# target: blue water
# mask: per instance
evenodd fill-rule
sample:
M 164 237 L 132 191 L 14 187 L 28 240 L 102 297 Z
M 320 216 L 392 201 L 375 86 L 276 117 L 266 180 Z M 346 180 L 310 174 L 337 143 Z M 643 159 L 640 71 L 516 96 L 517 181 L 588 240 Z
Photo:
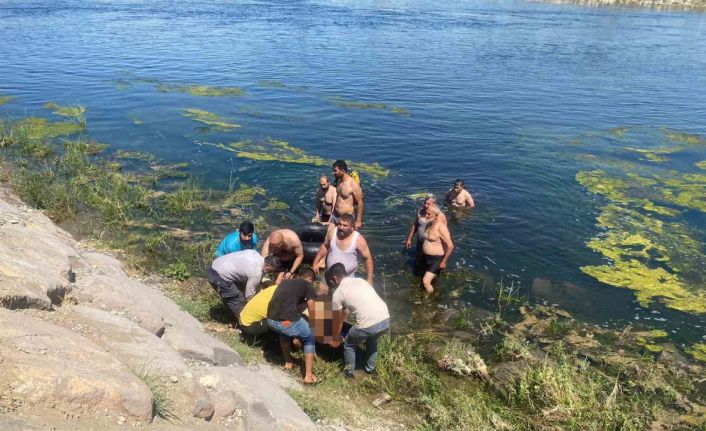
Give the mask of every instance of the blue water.
M 211 187 L 226 188 L 232 171 L 244 182 L 260 184 L 292 207 L 276 218 L 281 225 L 305 221 L 312 216 L 313 191 L 322 168 L 230 158 L 230 153 L 194 142 L 226 143 L 246 139 L 280 138 L 315 155 L 379 163 L 393 172 L 388 179 L 364 178 L 366 205 L 364 233 L 371 245 L 397 320 L 424 318 L 426 310 L 463 300 L 492 310 L 495 281 L 516 283 L 535 300 L 556 303 L 595 323 L 621 324 L 660 317 L 677 338 L 702 334 L 706 319 L 659 308 L 639 308 L 632 292 L 603 285 L 579 271 L 580 266 L 602 261 L 584 245 L 596 233 L 595 220 L 601 202 L 574 182 L 575 173 L 584 168 L 574 155 L 578 150 L 570 142 L 628 124 L 650 129 L 664 126 L 690 133 L 706 134 L 706 14 L 583 7 L 516 1 L 148 1 L 23 1 L 0 2 L 0 92 L 19 99 L 0 108 L 0 116 L 51 115 L 40 106 L 47 101 L 86 104 L 90 136 L 117 149 L 150 151 L 165 161 L 191 161 L 191 170 Z M 406 198 L 391 207 L 390 198 L 425 191 L 443 194 L 457 177 L 465 179 L 479 206 L 471 214 L 452 219 L 451 228 L 457 247 L 450 266 L 462 265 L 491 284 L 476 283 L 458 299 L 449 295 L 450 286 L 435 300 L 417 305 L 417 288 L 410 286 L 401 249 L 416 203 Z M 170 83 L 239 86 L 247 91 L 244 97 L 199 98 L 179 93 L 160 93 L 141 77 Z M 182 108 L 202 108 L 234 119 L 244 127 L 231 132 L 199 133 L 194 122 L 181 116 Z M 349 110 L 330 102 L 331 97 L 407 108 L 412 115 L 403 117 L 381 109 Z M 261 80 L 279 80 L 286 88 L 261 86 Z M 605 140 L 590 140 L 588 145 L 606 146 Z

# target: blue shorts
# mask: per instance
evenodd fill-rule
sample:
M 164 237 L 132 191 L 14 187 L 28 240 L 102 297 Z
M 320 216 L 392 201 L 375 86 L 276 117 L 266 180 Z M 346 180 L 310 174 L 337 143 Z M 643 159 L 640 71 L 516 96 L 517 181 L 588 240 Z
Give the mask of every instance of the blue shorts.
M 304 354 L 315 353 L 315 338 L 308 323 L 303 317 L 294 322 L 273 320 L 268 318 L 267 321 L 268 326 L 275 332 L 279 334 L 281 340 L 287 341 L 297 337 L 302 341 Z

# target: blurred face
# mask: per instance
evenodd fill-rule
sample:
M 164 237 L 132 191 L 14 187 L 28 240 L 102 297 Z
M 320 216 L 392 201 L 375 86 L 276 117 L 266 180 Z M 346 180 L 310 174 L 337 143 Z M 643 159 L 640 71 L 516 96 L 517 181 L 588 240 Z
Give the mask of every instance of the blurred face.
M 342 171 L 338 166 L 334 166 L 332 171 L 334 176 L 337 178 L 342 178 L 344 173 L 343 169 Z
M 328 179 L 320 179 L 319 183 L 322 190 L 326 191 L 327 189 L 328 191 L 329 183 Z
M 353 225 L 345 221 L 339 221 L 339 223 L 337 227 L 337 236 L 340 240 L 341 239 L 348 237 L 353 231 Z
M 463 189 L 463 184 L 457 183 L 454 186 L 454 191 L 459 192 Z
M 427 213 L 427 220 L 431 221 L 435 221 L 436 220 L 438 216 L 438 212 L 432 210 Z
M 252 241 L 252 233 L 248 234 L 246 234 L 240 233 L 239 238 L 240 236 L 240 242 L 243 243 L 248 243 Z
M 427 210 L 431 209 L 430 208 L 435 206 L 434 200 L 432 199 L 426 199 L 424 202 L 424 208 Z

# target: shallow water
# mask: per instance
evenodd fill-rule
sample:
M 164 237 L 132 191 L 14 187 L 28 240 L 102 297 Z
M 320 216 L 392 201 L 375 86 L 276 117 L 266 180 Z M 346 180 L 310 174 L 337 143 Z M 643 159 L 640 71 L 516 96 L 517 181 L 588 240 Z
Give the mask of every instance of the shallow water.
M 615 325 L 633 322 L 668 329 L 677 340 L 691 341 L 704 337 L 706 318 L 666 309 L 659 301 L 641 308 L 632 291 L 604 285 L 580 271 L 580 266 L 601 264 L 601 257 L 585 246 L 598 233 L 595 220 L 605 199 L 591 195 L 574 180 L 577 172 L 596 167 L 586 155 L 609 155 L 616 145 L 643 146 L 643 134 L 619 136 L 613 128 L 637 124 L 644 133 L 659 133 L 659 126 L 706 136 L 706 14 L 618 9 L 604 9 L 515 1 L 382 1 L 254 2 L 232 1 L 46 1 L 7 1 L 0 3 L 1 43 L 0 94 L 18 98 L 0 107 L 0 116 L 51 115 L 43 103 L 86 104 L 90 135 L 115 150 L 148 151 L 165 161 L 190 161 L 192 172 L 214 188 L 226 188 L 233 172 L 239 182 L 260 185 L 290 206 L 275 219 L 280 224 L 299 223 L 313 216 L 313 193 L 323 167 L 243 159 L 216 147 L 196 144 L 281 139 L 318 157 L 379 164 L 392 172 L 386 177 L 363 176 L 366 206 L 364 233 L 377 260 L 379 287 L 385 291 L 398 325 L 425 326 L 435 311 L 464 302 L 492 310 L 497 306 L 497 281 L 517 287 L 534 300 L 560 304 L 581 317 L 597 323 Z M 451 228 L 457 247 L 450 266 L 470 269 L 474 281 L 461 283 L 462 275 L 446 275 L 437 298 L 423 302 L 406 269 L 402 246 L 416 204 L 408 195 L 428 191 L 442 195 L 456 178 L 465 178 L 478 206 L 472 213 L 451 217 Z M 190 84 L 242 88 L 243 96 L 199 97 L 178 89 Z M 242 128 L 210 127 L 183 116 L 185 108 L 209 111 Z M 704 213 L 683 214 L 703 248 L 706 229 Z M 686 167 L 706 158 L 702 150 L 698 159 L 678 160 Z

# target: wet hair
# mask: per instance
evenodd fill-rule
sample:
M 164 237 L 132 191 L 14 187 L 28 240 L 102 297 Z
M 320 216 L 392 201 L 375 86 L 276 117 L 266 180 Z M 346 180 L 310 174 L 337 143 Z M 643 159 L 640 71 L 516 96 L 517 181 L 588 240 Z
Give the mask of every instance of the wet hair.
M 464 181 L 461 179 L 456 179 L 454 185 L 457 186 L 462 186 L 464 185 Z
M 327 175 L 326 174 L 322 174 L 319 178 L 319 180 L 324 180 L 329 181 L 329 179 Z
M 436 204 L 437 200 L 433 195 L 429 194 L 424 198 L 424 202 L 431 200 L 432 202 Z
M 311 282 L 316 279 L 315 278 L 315 274 L 313 270 L 308 268 L 307 269 L 303 269 L 299 271 L 298 278 L 304 279 L 309 281 Z
M 340 215 L 339 220 L 339 222 L 345 222 L 352 226 L 353 226 L 355 220 L 352 214 L 349 214 L 348 213 Z
M 334 276 L 340 278 L 346 277 L 347 273 L 344 265 L 340 262 L 332 265 L 326 272 L 324 277 L 325 281 L 329 288 L 333 289 L 337 287 L 336 281 L 334 280 Z
M 268 255 L 270 256 L 265 257 L 264 261 L 265 265 L 271 267 L 273 270 L 273 272 L 279 272 L 281 268 L 281 262 L 279 258 L 273 255 Z
M 239 230 L 240 234 L 245 235 L 249 235 L 253 234 L 254 230 L 254 225 L 249 221 L 244 221 L 239 225 Z
M 348 172 L 348 168 L 346 162 L 343 160 L 337 160 L 332 164 L 332 168 L 336 168 L 337 167 L 345 172 Z

